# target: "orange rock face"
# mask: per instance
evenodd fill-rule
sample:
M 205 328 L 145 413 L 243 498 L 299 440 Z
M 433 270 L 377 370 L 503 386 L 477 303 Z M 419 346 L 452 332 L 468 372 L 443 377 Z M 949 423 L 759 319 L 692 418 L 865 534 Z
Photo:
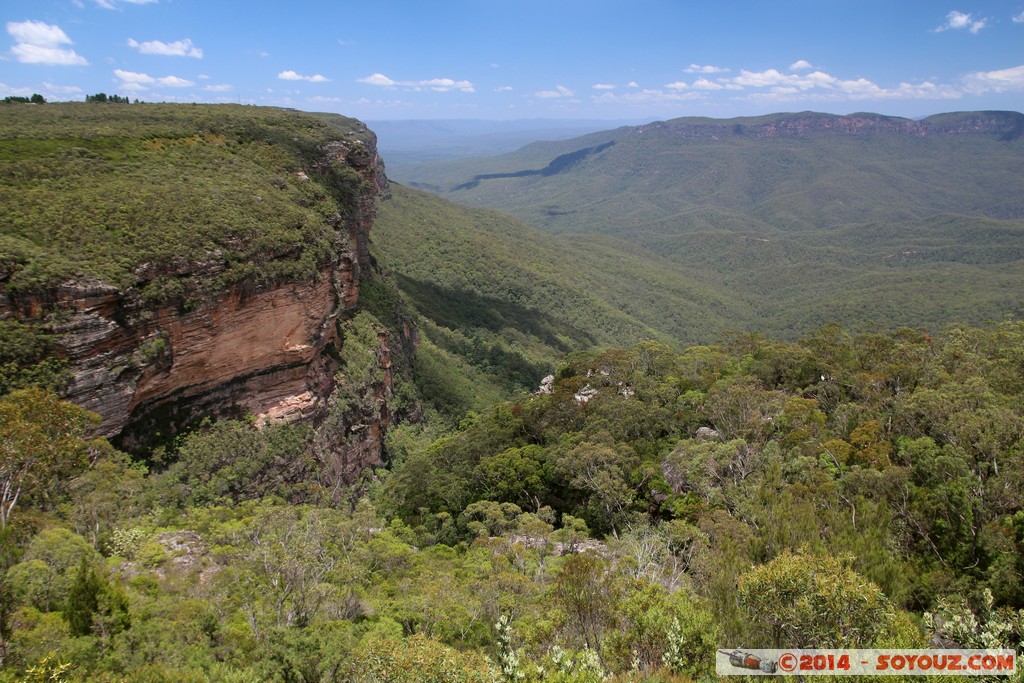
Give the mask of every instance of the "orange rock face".
M 306 368 L 323 349 L 326 341 L 332 338 L 336 303 L 328 272 L 317 283 L 284 285 L 243 299 L 237 291 L 230 292 L 201 310 L 181 316 L 174 309 L 160 311 L 154 326 L 166 334 L 171 360 L 169 367 L 148 369 L 139 379 L 132 398 L 131 410 L 141 404 L 179 393 L 185 396 L 202 394 L 219 385 L 276 369 L 289 376 L 287 369 Z M 261 396 L 241 399 L 242 406 L 272 409 Z M 293 391 L 289 390 L 279 399 L 284 402 Z

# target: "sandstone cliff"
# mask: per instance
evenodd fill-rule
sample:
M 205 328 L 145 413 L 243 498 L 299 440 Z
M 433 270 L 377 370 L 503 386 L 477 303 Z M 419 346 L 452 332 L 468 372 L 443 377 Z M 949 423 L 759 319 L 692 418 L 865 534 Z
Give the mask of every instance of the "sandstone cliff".
M 735 119 L 708 119 L 682 118 L 640 126 L 635 129 L 638 135 L 650 130 L 665 130 L 682 139 L 715 139 L 732 136 L 744 136 L 758 138 L 794 137 L 823 132 L 852 135 L 887 134 L 915 137 L 926 137 L 930 135 L 975 134 L 994 135 L 1009 139 L 1024 135 L 1024 115 L 1017 112 L 984 111 L 942 114 L 918 120 L 867 113 L 850 114 L 845 116 L 807 112 Z
M 203 416 L 255 415 L 260 420 L 324 422 L 344 353 L 343 324 L 358 306 L 360 281 L 371 269 L 368 247 L 377 197 L 387 191 L 387 180 L 375 147 L 375 137 L 360 123 L 338 117 L 329 139 L 305 156 L 295 155 L 287 183 L 316 185 L 308 194 L 319 199 L 329 196 L 339 209 L 322 221 L 320 240 L 330 244 L 316 260 L 312 273 L 289 277 L 229 277 L 231 265 L 220 249 L 207 250 L 205 258 L 154 259 L 135 264 L 130 276 L 115 283 L 85 273 L 34 289 L 10 287 L 11 273 L 0 274 L 0 318 L 38 325 L 55 333 L 57 353 L 66 359 L 71 374 L 64 393 L 67 399 L 102 415 L 100 433 L 131 449 L 171 435 L 180 427 Z M 363 465 L 380 462 L 382 434 L 389 424 L 390 354 L 388 333 L 381 328 L 377 353 L 382 371 L 370 385 L 347 389 L 367 394 L 369 407 L 346 421 L 364 427 L 339 436 L 326 449 L 338 453 L 349 476 Z M 301 244 L 283 244 L 254 251 L 260 261 L 312 259 Z M 157 281 L 175 296 L 147 297 L 147 288 Z M 201 199 L 183 196 L 176 201 L 187 202 Z

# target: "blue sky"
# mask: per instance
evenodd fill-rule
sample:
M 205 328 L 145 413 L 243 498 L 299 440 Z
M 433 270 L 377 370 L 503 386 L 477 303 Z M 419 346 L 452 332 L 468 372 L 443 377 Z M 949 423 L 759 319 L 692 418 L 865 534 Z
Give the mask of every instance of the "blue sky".
M 556 118 L 649 119 L 691 115 L 723 117 L 809 109 L 837 113 L 869 111 L 908 116 L 967 109 L 1024 109 L 1024 0 L 785 0 L 696 2 L 661 0 L 461 0 L 256 2 L 237 0 L 5 0 L 0 15 L 6 30 L 0 43 L 0 96 L 40 93 L 50 100 L 78 100 L 94 92 L 115 93 L 146 101 L 233 102 L 286 106 L 313 111 L 333 111 L 365 119 L 477 118 L 484 119 Z

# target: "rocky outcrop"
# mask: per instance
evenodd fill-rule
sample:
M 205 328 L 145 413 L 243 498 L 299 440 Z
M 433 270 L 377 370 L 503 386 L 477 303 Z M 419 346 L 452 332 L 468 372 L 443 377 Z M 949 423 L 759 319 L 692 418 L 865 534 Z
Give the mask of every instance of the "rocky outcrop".
M 354 192 L 350 184 L 337 190 L 342 213 L 329 220 L 334 233 L 334 251 L 312 279 L 264 283 L 240 282 L 218 288 L 215 284 L 226 266 L 213 254 L 204 262 L 142 263 L 134 269 L 135 284 L 123 288 L 84 279 L 66 282 L 49 290 L 12 298 L 0 291 L 0 317 L 43 324 L 57 335 L 58 353 L 67 359 L 72 376 L 64 397 L 101 415 L 100 434 L 130 449 L 169 434 L 202 415 L 240 416 L 248 413 L 266 421 L 323 421 L 336 381 L 342 342 L 339 324 L 358 306 L 360 280 L 371 268 L 368 246 L 378 196 L 387 192 L 387 181 L 371 134 L 363 128 L 326 145 L 312 167 L 299 171 L 300 177 L 340 165 L 356 171 L 363 180 Z M 381 460 L 380 444 L 389 420 L 387 408 L 381 408 L 349 458 L 360 466 Z M 150 304 L 140 292 L 157 277 L 181 279 L 193 296 Z M 387 402 L 391 392 L 389 370 L 380 384 L 363 388 L 376 401 Z M 381 364 L 389 368 L 387 352 L 381 354 Z

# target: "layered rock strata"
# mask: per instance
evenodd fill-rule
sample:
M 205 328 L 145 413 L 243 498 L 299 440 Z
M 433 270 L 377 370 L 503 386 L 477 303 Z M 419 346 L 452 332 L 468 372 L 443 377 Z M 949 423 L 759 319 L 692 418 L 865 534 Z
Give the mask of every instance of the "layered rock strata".
M 57 335 L 57 352 L 68 360 L 71 376 L 64 397 L 102 416 L 99 433 L 130 449 L 142 445 L 204 415 L 232 416 L 255 415 L 260 421 L 322 421 L 335 386 L 342 345 L 337 322 L 350 314 L 358 304 L 360 279 L 371 267 L 368 248 L 377 197 L 387 191 L 387 180 L 370 134 L 363 129 L 358 136 L 345 137 L 324 147 L 318 166 L 345 165 L 359 173 L 363 181 L 355 195 L 347 195 L 342 214 L 331 219 L 335 249 L 314 279 L 257 285 L 245 282 L 201 292 L 184 305 L 178 300 L 154 306 L 146 303 L 140 293 L 145 283 L 157 277 L 176 277 L 191 285 L 215 282 L 225 266 L 214 257 L 205 262 L 144 263 L 135 268 L 135 285 L 125 288 L 83 278 L 41 292 L 14 297 L 0 289 L 0 317 L 43 324 Z M 391 416 L 386 404 L 376 409 L 365 434 L 351 438 L 353 453 L 341 456 L 346 471 L 381 461 L 381 442 Z M 364 387 L 372 402 L 386 403 L 391 394 L 388 339 L 382 330 L 380 361 L 385 371 L 383 385 Z

